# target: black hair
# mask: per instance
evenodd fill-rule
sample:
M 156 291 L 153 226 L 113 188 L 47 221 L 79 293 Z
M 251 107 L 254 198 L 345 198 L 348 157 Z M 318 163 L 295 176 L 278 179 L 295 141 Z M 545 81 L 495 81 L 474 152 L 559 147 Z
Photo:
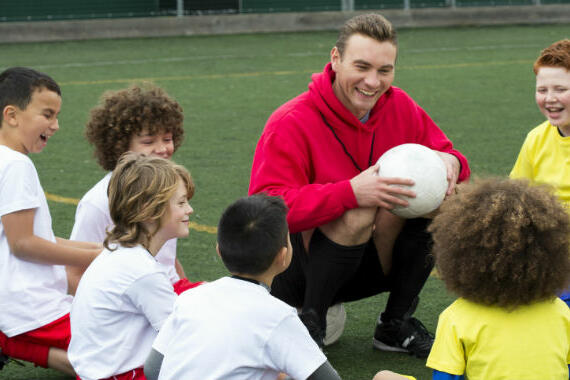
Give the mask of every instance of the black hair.
M 288 227 L 286 219 L 287 208 L 281 198 L 260 194 L 242 198 L 229 206 L 224 212 L 219 222 L 217 239 L 221 257 L 224 264 L 231 273 L 240 274 L 258 275 L 266 271 L 271 265 L 279 251 L 284 247 L 288 247 Z
M 9 105 L 16 106 L 24 111 L 31 101 L 32 95 L 35 90 L 44 88 L 54 92 L 61 96 L 61 90 L 58 84 L 48 75 L 26 67 L 12 67 L 0 73 L 0 123 L 2 120 L 2 114 L 5 107 Z

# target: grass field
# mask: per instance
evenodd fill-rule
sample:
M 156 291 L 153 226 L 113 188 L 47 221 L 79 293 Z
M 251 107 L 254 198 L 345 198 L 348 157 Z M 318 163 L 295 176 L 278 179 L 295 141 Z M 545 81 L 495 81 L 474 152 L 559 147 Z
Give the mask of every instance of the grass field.
M 166 89 L 184 107 L 186 140 L 173 158 L 191 170 L 198 190 L 191 202 L 195 210 L 192 219 L 197 225 L 188 238 L 179 242 L 179 256 L 190 279 L 213 280 L 226 273 L 215 252 L 214 228 L 223 209 L 235 199 L 247 193 L 250 166 L 255 145 L 267 118 L 276 107 L 306 89 L 311 73 L 321 70 L 336 39 L 336 32 L 299 33 L 165 38 L 1 45 L 0 70 L 15 65 L 29 66 L 51 74 L 62 85 L 63 103 L 59 131 L 42 154 L 32 156 L 46 192 L 55 196 L 49 203 L 56 235 L 68 238 L 73 223 L 75 208 L 74 202 L 105 174 L 92 159 L 92 151 L 83 137 L 83 129 L 91 108 L 105 90 L 122 88 L 133 82 L 151 81 Z M 432 117 L 468 158 L 475 176 L 508 174 L 526 133 L 543 119 L 534 103 L 532 63 L 541 49 L 554 41 L 568 37 L 569 25 L 400 30 L 395 86 L 403 87 Z M 391 354 L 373 351 L 371 341 L 376 317 L 383 308 L 385 296 L 379 296 L 347 305 L 348 319 L 345 333 L 339 342 L 326 350 L 330 360 L 344 379 L 370 379 L 378 369 L 390 369 L 426 379 L 431 377 L 424 361 L 401 354 Z M 416 315 L 434 332 L 438 315 L 453 299 L 437 278 L 429 278 Z M 0 374 L 0 379 L 62 379 L 67 378 L 53 371 L 9 364 Z

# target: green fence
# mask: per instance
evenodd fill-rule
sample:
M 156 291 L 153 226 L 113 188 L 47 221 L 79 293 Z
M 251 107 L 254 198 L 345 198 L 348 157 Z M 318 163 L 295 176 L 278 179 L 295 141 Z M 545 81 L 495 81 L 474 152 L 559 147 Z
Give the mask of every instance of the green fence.
M 161 8 L 158 0 L 48 0 L 0 0 L 0 21 L 25 21 L 48 20 L 76 19 L 95 18 L 124 17 L 136 17 L 157 16 L 161 14 Z
M 552 4 L 570 3 L 570 0 L 0 0 L 0 21 L 31 21 L 134 17 L 147 17 L 202 14 L 247 13 L 300 12 L 379 9 L 420 8 L 509 5 Z
M 322 0 L 300 1 L 268 0 L 242 0 L 242 4 L 241 13 L 247 13 L 270 12 L 295 12 L 318 11 L 339 11 L 347 8 L 343 8 L 343 3 L 350 3 L 337 0 Z M 352 1 L 352 9 L 356 10 L 379 9 L 395 9 L 404 7 L 404 0 L 359 0 Z M 410 0 L 410 7 L 441 7 L 448 6 L 444 0 Z

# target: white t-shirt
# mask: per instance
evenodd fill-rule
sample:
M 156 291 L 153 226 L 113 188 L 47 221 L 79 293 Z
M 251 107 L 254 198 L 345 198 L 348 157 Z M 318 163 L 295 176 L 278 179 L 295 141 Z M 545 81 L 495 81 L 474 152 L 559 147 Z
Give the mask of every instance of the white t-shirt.
M 280 371 L 296 379 L 305 379 L 326 361 L 326 358 L 311 338 L 307 330 L 298 318 L 296 310 L 273 296 L 262 286 L 247 281 L 225 277 L 211 283 L 206 284 L 180 295 L 175 304 L 174 310 L 159 333 L 153 345 L 154 349 L 164 355 L 158 380 L 201 379 L 247 380 L 275 379 Z
M 90 242 L 103 242 L 106 236 L 106 231 L 114 226 L 110 215 L 107 191 L 112 172 L 109 172 L 82 197 L 77 207 L 75 217 L 75 221 L 70 238 L 70 240 Z M 175 238 L 167 241 L 159 251 L 156 256 L 157 261 L 165 267 L 171 283 L 177 282 L 180 278 L 177 273 L 175 268 L 175 264 L 177 245 L 177 239 Z
M 0 330 L 9 337 L 36 329 L 56 320 L 69 312 L 72 299 L 67 293 L 67 280 L 64 266 L 42 264 L 21 260 L 11 252 L 1 219 L 0 220 Z M 0 217 L 17 211 L 35 209 L 33 228 L 34 235 L 50 241 L 55 242 L 48 205 L 35 168 L 29 157 L 0 144 Z
M 138 246 L 131 248 L 120 247 L 114 251 L 104 250 L 89 266 L 80 281 L 70 314 L 71 330 L 71 340 L 68 350 L 68 357 L 74 369 L 83 380 L 107 378 L 143 366 L 157 333 L 172 310 L 176 296 L 163 268 L 148 251 Z

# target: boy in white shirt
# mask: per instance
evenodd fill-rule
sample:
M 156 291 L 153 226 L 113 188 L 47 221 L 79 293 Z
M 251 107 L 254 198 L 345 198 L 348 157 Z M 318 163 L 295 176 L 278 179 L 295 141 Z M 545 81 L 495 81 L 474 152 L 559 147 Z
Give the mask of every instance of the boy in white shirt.
M 242 198 L 226 209 L 218 225 L 218 253 L 232 275 L 204 285 L 179 296 L 173 312 L 159 333 L 144 368 L 147 379 L 270 379 L 275 380 L 280 373 L 286 373 L 296 379 L 340 379 L 298 317 L 295 309 L 269 294 L 269 290 L 274 277 L 286 269 L 291 262 L 291 250 L 286 219 L 286 207 L 280 198 L 256 195 L 248 198 Z
M 64 265 L 74 265 L 84 269 L 100 253 L 101 246 L 93 243 L 73 242 L 54 236 L 47 202 L 33 163 L 27 155 L 41 152 L 59 127 L 58 117 L 61 107 L 61 90 L 55 81 L 47 75 L 28 68 L 15 67 L 6 70 L 0 74 L 0 290 L 0 347 L 4 355 L 32 362 L 38 366 L 53 368 L 69 374 L 75 374 L 68 360 L 66 352 L 70 337 L 69 322 L 69 312 L 72 299 L 67 293 L 67 281 Z
M 182 107 L 162 89 L 151 85 L 142 86 L 134 85 L 125 89 L 104 92 L 99 104 L 92 109 L 85 130 L 85 134 L 90 144 L 94 146 L 94 155 L 101 167 L 109 172 L 83 196 L 78 205 L 75 216 L 75 221 L 70 240 L 103 242 L 106 236 L 106 231 L 113 227 L 109 209 L 109 203 L 107 193 L 111 172 L 116 166 L 120 156 L 128 151 L 170 159 L 182 142 L 184 135 Z M 186 277 L 182 266 L 176 257 L 177 239 L 172 239 L 166 242 L 155 258 L 164 266 L 176 294 L 200 284 L 190 282 Z M 82 268 L 68 267 L 69 286 L 71 294 L 75 293 L 76 287 L 83 272 Z
M 296 309 L 270 295 L 269 291 L 274 277 L 285 270 L 291 262 L 291 246 L 286 218 L 287 209 L 281 198 L 260 194 L 238 200 L 224 211 L 218 226 L 218 253 L 232 275 L 207 284 L 179 296 L 174 306 L 174 310 L 158 334 L 144 368 L 147 380 L 189 379 L 212 380 L 216 379 L 233 380 L 271 380 L 288 378 L 285 373 L 294 379 L 325 380 L 342 380 L 327 360 L 298 317 Z M 374 380 L 414 379 L 386 371 L 377 373 Z
M 176 296 L 163 266 L 157 262 L 156 255 L 167 240 L 188 236 L 189 216 L 193 211 L 188 202 L 194 192 L 194 185 L 188 172 L 182 167 L 164 159 L 135 153 L 127 153 L 120 160 L 110 179 L 109 188 L 109 200 L 110 214 L 114 225 L 104 242 L 105 249 L 86 270 L 77 289 L 70 316 L 72 336 L 68 351 L 69 359 L 80 378 L 84 380 L 99 379 L 144 379 L 142 367 L 158 331 L 172 310 Z

